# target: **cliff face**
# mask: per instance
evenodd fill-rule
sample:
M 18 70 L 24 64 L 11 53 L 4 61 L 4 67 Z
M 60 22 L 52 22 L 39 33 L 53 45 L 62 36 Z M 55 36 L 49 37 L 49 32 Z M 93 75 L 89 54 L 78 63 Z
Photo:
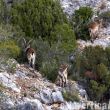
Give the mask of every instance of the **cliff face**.
M 14 59 L 10 59 L 5 62 L 1 63 L 0 68 L 0 110 L 14 110 L 12 109 L 19 110 L 71 110 L 76 109 L 85 108 L 85 105 L 91 103 L 91 107 L 93 103 L 89 101 L 87 101 L 87 97 L 88 99 L 86 92 L 81 85 L 79 85 L 74 81 L 70 81 L 69 79 L 67 87 L 63 88 L 60 87 L 55 85 L 54 83 L 49 82 L 46 78 L 42 77 L 42 76 L 39 72 L 34 70 L 26 65 L 21 65 L 17 63 Z M 74 101 L 72 102 L 67 102 L 62 95 L 63 91 L 70 91 L 74 94 L 76 91 L 77 93 L 79 98 L 79 102 Z M 97 104 L 96 107 L 98 107 Z

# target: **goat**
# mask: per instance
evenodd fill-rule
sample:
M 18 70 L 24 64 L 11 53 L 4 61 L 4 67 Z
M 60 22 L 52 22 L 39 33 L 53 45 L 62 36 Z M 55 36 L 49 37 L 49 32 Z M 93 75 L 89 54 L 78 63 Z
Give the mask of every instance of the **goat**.
M 98 33 L 100 29 L 102 26 L 102 19 L 100 20 L 94 21 L 89 24 L 88 26 L 91 39 L 92 42 L 94 42 L 92 41 L 98 37 Z
M 59 69 L 58 72 L 57 80 L 59 81 L 59 86 L 65 87 L 66 84 L 67 86 L 67 79 L 68 71 L 67 73 L 68 65 L 66 64 L 61 64 Z
M 29 66 L 33 68 L 34 69 L 35 68 L 35 64 L 36 54 L 35 50 L 32 48 L 31 49 L 30 42 L 33 40 L 31 40 L 27 43 L 25 39 L 23 37 L 24 45 L 24 51 L 28 60 Z

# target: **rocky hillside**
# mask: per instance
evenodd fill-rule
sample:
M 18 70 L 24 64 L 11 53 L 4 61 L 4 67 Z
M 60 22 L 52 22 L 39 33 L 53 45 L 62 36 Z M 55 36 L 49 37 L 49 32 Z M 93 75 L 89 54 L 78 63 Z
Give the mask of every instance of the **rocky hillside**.
M 69 80 L 68 83 L 67 87 L 63 88 L 60 87 L 55 84 L 50 82 L 45 78 L 37 71 L 30 68 L 26 65 L 21 65 L 17 63 L 14 59 L 10 59 L 6 62 L 1 64 L 0 67 L 0 110 L 42 110 L 72 110 L 77 109 L 84 108 L 88 105 L 90 105 L 92 108 L 94 104 L 96 108 L 99 108 L 99 106 L 90 101 L 87 100 L 88 98 L 86 91 L 82 88 L 82 86 L 77 84 L 77 82 Z M 74 94 L 79 98 L 78 102 L 74 101 L 67 101 L 63 98 L 66 97 L 62 94 L 66 91 L 71 92 Z
M 99 11 L 99 9 L 101 14 L 102 12 L 110 10 L 110 1 L 108 0 L 60 0 L 61 2 L 61 4 L 63 8 L 65 13 L 70 16 L 75 13 L 74 12 L 74 11 L 79 9 L 81 7 L 88 6 L 93 8 L 95 12 L 96 11 Z M 101 9 L 100 8 L 102 4 L 105 5 L 105 8 Z
M 83 86 L 78 83 L 79 82 L 73 81 L 68 79 L 68 83 L 66 87 L 62 88 L 55 84 L 55 82 L 53 83 L 43 76 L 41 72 L 33 69 L 31 68 L 26 64 L 20 64 L 14 59 L 4 59 L 4 61 L 1 55 L 0 58 L 0 110 L 78 110 L 85 109 L 89 107 L 99 109 L 104 109 L 104 105 L 103 108 L 99 106 L 100 104 L 90 101 L 86 91 Z M 90 6 L 94 11 L 94 15 L 92 19 L 97 16 L 97 12 L 102 13 L 108 11 L 110 11 L 110 1 L 108 0 L 59 0 L 61 1 L 61 5 L 68 18 L 71 18 L 72 13 L 74 15 L 75 10 L 76 10 L 83 6 Z M 87 46 L 91 45 L 94 46 L 99 45 L 103 47 L 104 48 L 109 46 L 110 44 L 110 24 L 109 22 L 106 26 L 101 28 L 99 33 L 98 34 L 99 37 L 92 42 L 79 39 L 77 39 L 77 42 L 79 47 L 77 48 L 83 49 Z M 43 53 L 41 54 L 45 56 L 47 55 L 42 52 L 47 49 L 47 50 L 49 49 L 45 48 L 47 43 L 44 42 L 44 46 L 43 43 L 39 43 L 37 37 L 36 40 L 33 44 L 37 44 L 37 46 L 35 47 L 42 46 L 43 50 L 42 49 L 39 51 Z M 69 25 L 64 25 L 63 27 L 56 27 L 56 29 L 58 28 L 58 32 L 60 28 L 61 28 L 61 34 L 62 36 L 67 35 L 72 35 L 71 33 L 67 34 L 65 30 L 69 28 L 64 26 L 68 26 Z M 7 4 L 11 6 L 10 4 L 14 1 L 12 0 L 5 0 Z M 52 47 L 52 50 L 56 50 L 57 52 L 57 45 L 56 45 Z M 48 57 L 46 57 L 46 62 L 43 62 L 46 66 L 48 61 Z M 72 52 L 74 47 L 72 41 Z M 56 59 L 51 61 L 53 64 L 53 61 L 57 61 L 58 59 Z M 50 65 L 54 67 L 56 64 L 54 66 L 50 64 L 48 67 L 50 70 Z M 68 40 L 66 41 L 69 41 L 72 37 L 73 39 L 73 36 Z M 56 35 L 57 29 L 54 34 Z M 63 33 L 62 29 L 65 29 Z M 50 72 L 48 73 L 55 74 L 51 72 Z M 69 43 L 66 42 L 68 46 Z M 43 30 L 40 32 L 43 33 Z M 60 58 L 59 58 L 60 61 L 62 59 Z M 18 52 L 14 52 L 14 54 L 16 53 Z M 7 30 L 6 32 L 3 33 L 7 33 Z M 38 30 L 36 33 L 39 32 Z M 58 55 L 56 58 L 59 57 Z M 101 7 L 104 6 L 104 8 Z M 59 21 L 59 16 L 58 19 Z M 37 18 L 36 21 L 38 20 Z M 51 54 L 49 57 L 50 58 Z
M 105 12 L 110 11 L 110 1 L 108 0 L 61 0 L 61 6 L 62 6 L 64 11 L 70 19 L 72 14 L 73 16 L 76 9 L 77 10 L 81 7 L 88 6 L 92 8 L 94 12 L 94 14 L 93 18 L 98 16 L 97 13 L 98 11 L 100 15 L 101 13 Z M 95 40 L 94 41 L 92 44 L 90 41 L 88 41 L 80 40 L 80 39 L 77 41 L 79 45 L 80 48 L 84 48 L 86 46 L 90 46 L 88 45 L 94 46 L 98 45 L 104 47 L 104 48 L 110 45 L 110 23 L 107 23 L 109 24 L 105 27 L 101 28 L 98 36 L 101 36 Z M 101 8 L 101 6 L 104 6 L 104 8 Z

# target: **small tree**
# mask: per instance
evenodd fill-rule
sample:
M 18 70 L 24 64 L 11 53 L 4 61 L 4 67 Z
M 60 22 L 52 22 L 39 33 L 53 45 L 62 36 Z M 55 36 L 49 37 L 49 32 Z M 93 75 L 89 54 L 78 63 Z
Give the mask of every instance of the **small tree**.
M 90 82 L 90 86 L 91 96 L 93 97 L 91 97 L 94 101 L 98 100 L 96 101 L 100 101 L 100 100 L 104 93 L 107 89 L 105 85 L 100 84 L 93 80 L 91 80 Z M 95 96 L 95 97 L 94 98 L 94 96 Z
M 71 52 L 75 49 L 76 45 L 76 41 L 74 32 L 68 24 L 63 24 L 61 25 L 56 25 L 54 28 L 53 32 L 51 34 L 52 38 L 51 42 L 56 42 L 58 47 L 56 48 L 59 48 L 61 52 L 62 50 L 63 54 L 65 52 Z
M 80 10 L 76 10 L 75 13 L 72 18 L 72 22 L 75 32 L 75 33 L 77 37 L 77 39 L 80 38 L 80 39 L 84 39 L 85 40 L 90 39 L 89 32 L 87 26 L 87 25 L 91 18 L 93 14 L 92 8 L 88 7 L 82 7 L 80 8 L 78 9 Z
M 106 66 L 102 63 L 100 64 L 98 64 L 96 70 L 97 74 L 99 77 L 99 78 L 103 80 L 103 79 L 109 71 L 108 70 Z
M 65 16 L 58 0 L 25 0 L 24 2 L 18 3 L 13 4 L 12 11 L 12 22 L 14 25 L 18 25 L 25 33 L 27 37 L 35 38 L 39 38 L 40 35 L 42 38 L 48 40 L 46 41 L 50 41 L 51 38 L 50 33 L 51 33 L 53 29 L 56 24 L 62 24 L 63 22 L 67 22 L 66 16 Z
M 20 49 L 15 42 L 16 41 L 10 40 L 6 40 L 8 41 L 4 41 L 0 42 L 0 56 L 2 57 L 6 56 L 5 57 L 7 56 L 8 57 L 15 57 L 16 58 L 20 53 Z

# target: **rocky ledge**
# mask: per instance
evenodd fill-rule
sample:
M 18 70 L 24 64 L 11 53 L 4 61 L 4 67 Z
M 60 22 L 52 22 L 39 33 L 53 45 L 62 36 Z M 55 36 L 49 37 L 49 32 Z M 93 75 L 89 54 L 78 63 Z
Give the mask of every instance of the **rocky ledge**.
M 0 64 L 0 110 L 71 110 L 83 108 L 84 109 L 88 104 L 92 106 L 93 106 L 93 102 L 87 100 L 88 97 L 86 92 L 81 85 L 78 85 L 77 82 L 69 80 L 68 83 L 67 87 L 63 88 L 60 87 L 55 85 L 56 84 L 52 83 L 42 76 L 39 72 L 34 70 L 26 65 L 22 64 L 23 65 L 18 64 L 14 59 L 8 59 L 6 63 L 2 64 Z M 70 91 L 73 93 L 77 93 L 79 100 L 79 102 L 73 101 L 68 102 L 64 99 L 63 94 L 64 91 Z M 98 105 L 95 105 L 95 107 L 99 108 Z
M 55 85 L 57 84 L 52 83 L 42 76 L 39 72 L 34 70 L 26 65 L 23 64 L 23 65 L 18 64 L 14 59 L 10 59 L 4 64 L 0 64 L 0 110 L 71 110 L 83 108 L 84 109 L 87 104 L 91 104 L 92 107 L 93 102 L 87 101 L 87 94 L 86 92 L 81 85 L 79 85 L 74 81 L 70 81 L 69 79 L 67 87 L 63 88 Z M 77 94 L 79 99 L 79 102 L 74 101 L 72 102 L 67 102 L 63 97 L 63 91 L 70 91 L 73 93 L 76 91 Z M 97 107 L 98 109 L 98 105 L 94 105 Z

